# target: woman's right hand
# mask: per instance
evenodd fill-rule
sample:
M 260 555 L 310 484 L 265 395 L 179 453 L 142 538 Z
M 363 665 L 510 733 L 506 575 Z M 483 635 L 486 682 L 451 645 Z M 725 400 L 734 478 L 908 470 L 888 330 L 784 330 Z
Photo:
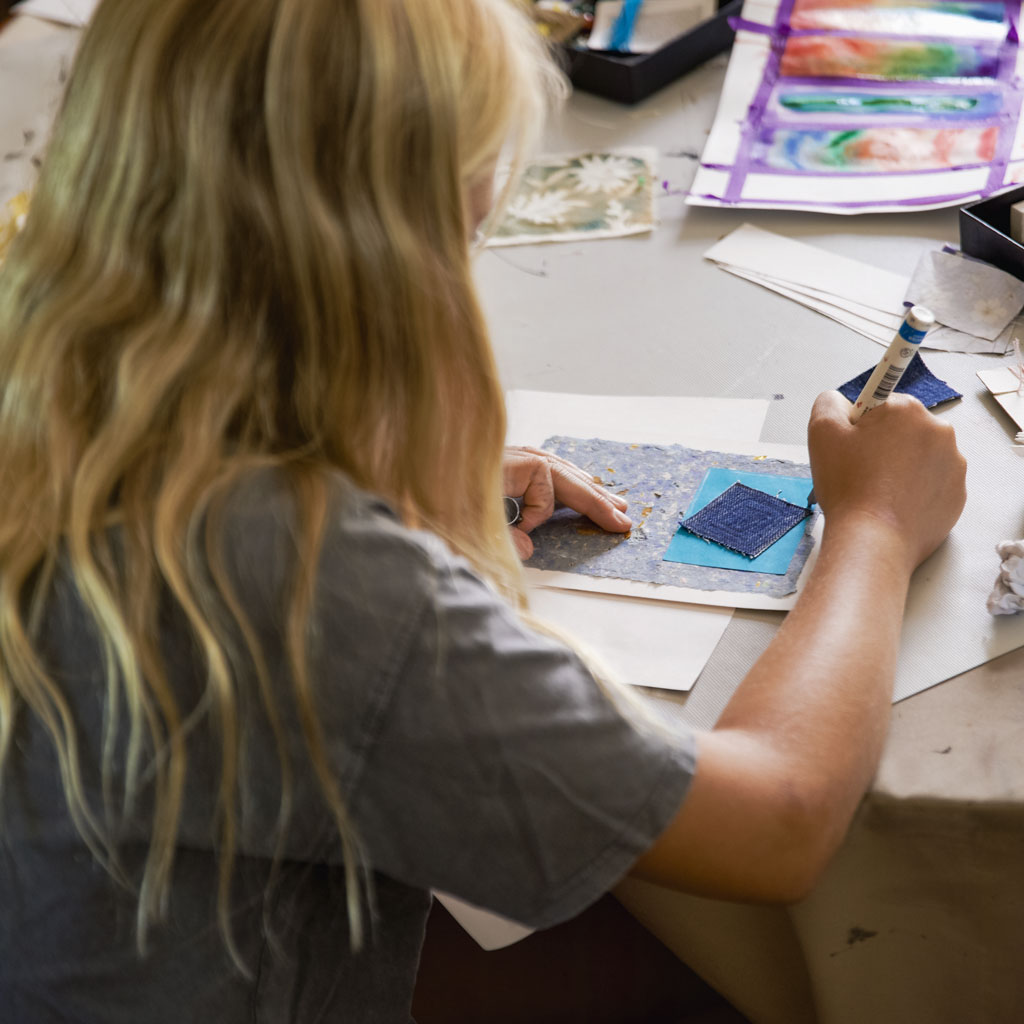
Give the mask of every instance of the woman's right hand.
M 930 555 L 942 542 L 961 514 L 966 498 L 965 478 L 966 461 L 957 448 L 953 427 L 928 412 L 918 400 L 898 393 L 863 415 L 856 424 L 849 423 L 850 403 L 835 390 L 820 394 L 812 410 L 808 430 L 808 442 L 816 498 L 831 529 L 838 529 L 851 516 L 869 516 L 891 527 L 903 543 L 911 570 Z

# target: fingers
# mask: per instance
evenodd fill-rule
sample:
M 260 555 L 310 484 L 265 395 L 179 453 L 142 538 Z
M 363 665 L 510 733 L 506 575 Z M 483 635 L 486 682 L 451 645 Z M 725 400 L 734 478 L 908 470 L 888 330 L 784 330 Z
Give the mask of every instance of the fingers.
M 850 404 L 835 392 L 826 392 L 815 401 L 809 426 L 808 439 L 816 498 L 835 529 L 842 518 L 866 513 L 895 527 L 915 565 L 934 550 L 955 523 L 963 507 L 965 491 L 965 460 L 957 448 L 953 426 L 940 420 L 911 396 L 893 394 L 885 403 L 867 411 L 854 425 L 848 421 Z
M 521 532 L 527 533 L 550 517 L 557 501 L 590 518 L 598 525 L 613 532 L 623 532 L 631 528 L 632 522 L 625 513 L 628 503 L 621 497 L 610 493 L 583 470 L 569 461 L 538 449 L 519 447 L 506 450 L 503 479 L 505 493 L 522 498 L 522 519 L 518 525 Z
M 548 519 L 553 514 L 555 506 L 555 487 L 549 464 L 541 459 L 536 459 L 529 464 L 530 474 L 521 493 L 521 518 L 518 528 L 523 534 L 527 533 Z
M 620 497 L 612 494 L 585 474 L 581 472 L 570 472 L 563 466 L 552 466 L 555 495 L 557 500 L 589 518 L 604 529 L 614 532 L 624 532 L 632 527 L 632 522 L 622 509 L 625 504 Z
M 597 482 L 592 475 L 570 461 L 553 454 L 536 449 L 529 449 L 532 453 L 545 458 L 551 466 L 553 476 L 575 477 L 582 484 L 586 485 L 596 493 L 605 496 L 616 509 L 624 512 L 628 507 L 628 501 L 624 498 L 609 491 Z M 556 494 L 556 499 L 565 502 L 561 497 Z
M 513 543 L 516 549 L 517 554 L 521 561 L 526 561 L 532 556 L 534 548 L 531 538 L 521 529 L 517 527 L 511 527 L 510 532 Z

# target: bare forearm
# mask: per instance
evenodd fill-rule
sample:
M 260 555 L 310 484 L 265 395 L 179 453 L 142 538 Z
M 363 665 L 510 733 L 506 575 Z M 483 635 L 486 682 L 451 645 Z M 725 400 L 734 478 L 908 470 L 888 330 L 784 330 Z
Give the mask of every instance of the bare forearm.
M 903 608 L 910 571 L 899 537 L 884 524 L 867 518 L 827 530 L 818 562 L 797 607 L 790 613 L 775 640 L 741 684 L 713 732 L 698 737 L 698 771 L 675 824 L 635 867 L 639 876 L 701 894 L 734 899 L 774 901 L 797 899 L 809 889 L 840 841 L 877 762 L 887 725 Z
M 787 769 L 804 773 L 811 799 L 820 798 L 841 813 L 843 806 L 851 812 L 874 771 L 886 731 L 906 593 L 910 575 L 905 549 L 889 524 L 864 516 L 827 530 L 818 562 L 797 607 L 788 615 L 775 640 L 748 675 L 720 719 L 718 730 L 741 730 L 751 735 L 762 735 L 788 759 Z

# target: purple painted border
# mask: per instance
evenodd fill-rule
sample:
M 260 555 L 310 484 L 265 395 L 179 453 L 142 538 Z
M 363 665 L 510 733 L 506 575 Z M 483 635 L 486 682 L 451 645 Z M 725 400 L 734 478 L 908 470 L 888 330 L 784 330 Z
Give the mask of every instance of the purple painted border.
M 919 116 L 915 119 L 904 115 L 863 115 L 861 121 L 855 124 L 850 119 L 838 120 L 843 115 L 836 115 L 832 120 L 816 117 L 795 123 L 789 118 L 779 116 L 772 112 L 767 112 L 761 121 L 759 137 L 763 140 L 766 134 L 781 131 L 839 131 L 852 130 L 865 131 L 876 128 L 904 128 L 912 130 L 926 131 L 935 126 L 935 130 L 960 130 L 983 129 L 1004 124 L 1007 120 L 1005 110 L 1000 114 L 974 119 L 967 114 L 954 114 Z
M 1006 125 L 1000 132 L 985 191 L 986 195 L 997 190 L 1003 185 L 1020 117 L 1022 100 L 1020 84 L 1015 74 L 1020 46 L 1019 32 L 1020 0 L 1004 0 L 1010 26 L 1002 48 L 1000 72 L 998 79 L 1006 93 L 1007 101 L 1004 113 L 1010 115 Z
M 733 204 L 739 202 L 751 150 L 755 141 L 756 132 L 779 74 L 779 65 L 788 32 L 789 19 L 795 0 L 780 0 L 772 26 L 758 26 L 758 31 L 770 32 L 770 51 L 762 76 L 761 82 L 749 107 L 741 129 L 741 139 L 734 161 L 734 169 L 724 191 L 724 201 Z
M 936 207 L 956 204 L 968 200 L 982 199 L 986 193 L 977 191 L 947 194 L 909 199 L 846 201 L 839 201 L 812 203 L 808 202 L 804 208 L 812 211 L 827 212 L 829 208 L 840 208 L 849 209 L 870 208 L 874 209 L 903 208 L 910 212 L 916 206 Z M 750 206 L 793 208 L 793 200 L 752 198 L 748 200 Z M 723 203 L 722 197 L 709 193 L 690 193 L 700 198 L 713 200 L 718 203 Z

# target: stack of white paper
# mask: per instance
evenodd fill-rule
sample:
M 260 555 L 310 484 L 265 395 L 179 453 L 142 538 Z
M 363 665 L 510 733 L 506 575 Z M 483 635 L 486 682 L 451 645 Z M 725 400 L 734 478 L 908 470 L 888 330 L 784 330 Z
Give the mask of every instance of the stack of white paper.
M 883 346 L 888 346 L 902 321 L 910 278 L 745 224 L 720 241 L 705 253 L 705 258 L 717 263 L 723 270 L 772 290 L 831 318 Z M 1015 321 L 994 340 L 978 337 L 941 325 L 929 333 L 922 347 L 947 351 L 1005 353 L 1011 344 L 1013 333 L 1017 326 Z

